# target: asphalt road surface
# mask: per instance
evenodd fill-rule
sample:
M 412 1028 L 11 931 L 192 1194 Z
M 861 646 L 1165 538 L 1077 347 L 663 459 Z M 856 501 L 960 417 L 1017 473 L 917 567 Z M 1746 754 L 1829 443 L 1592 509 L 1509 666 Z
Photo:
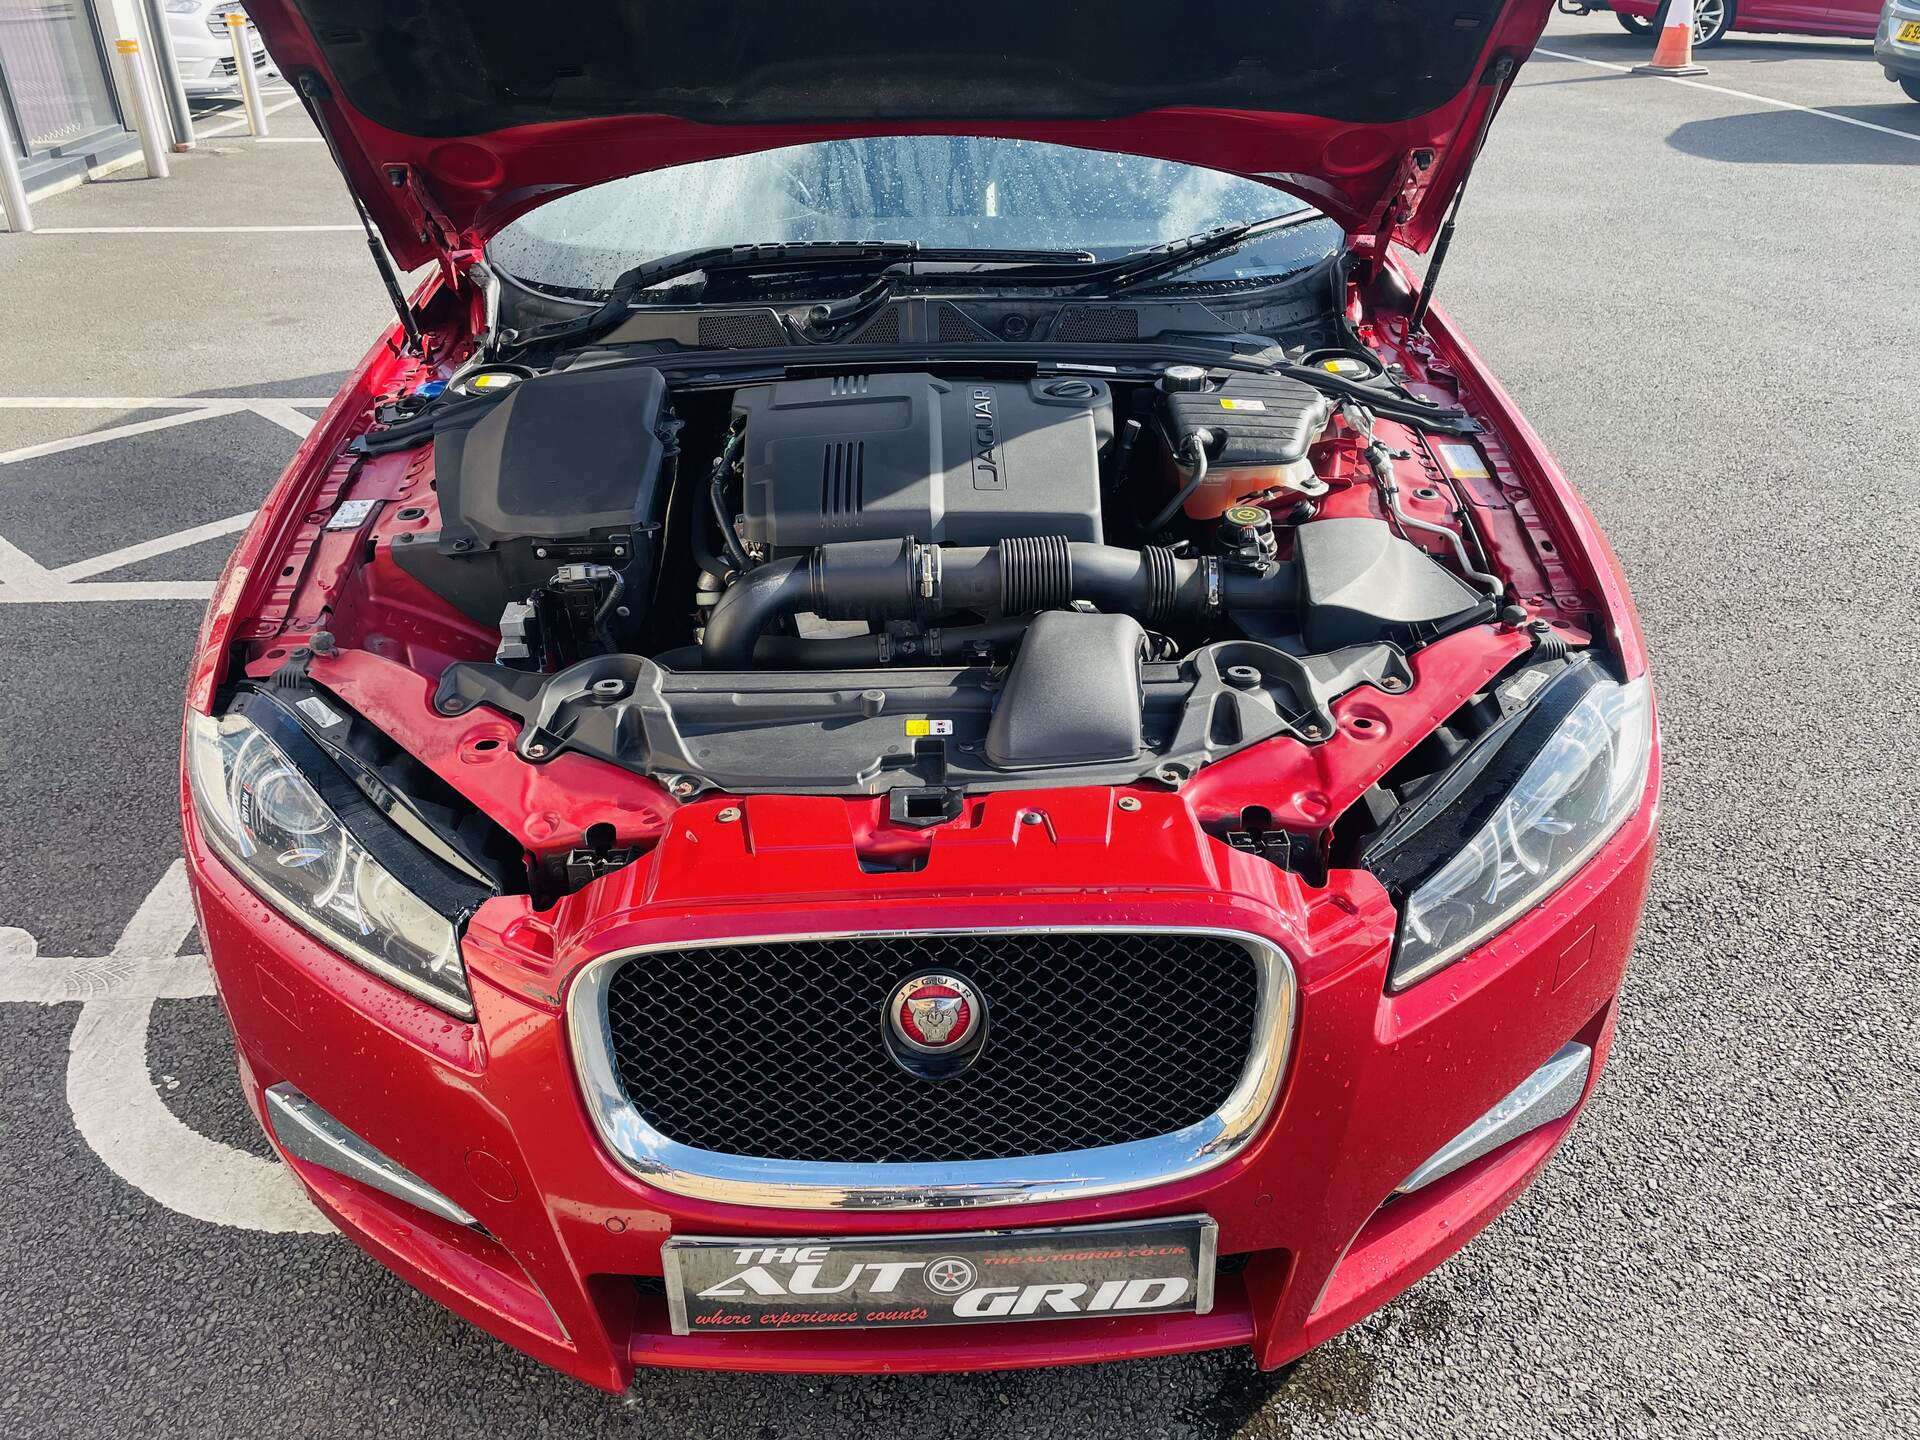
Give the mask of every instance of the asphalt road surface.
M 386 313 L 340 185 L 296 109 L 276 112 L 272 141 L 215 134 L 164 183 L 99 183 L 37 205 L 38 236 L 1 236 L 0 530 L 0 815 L 0 1294 L 0 1435 L 875 1435 L 1916 1434 L 1920 1264 L 1920 953 L 1920 682 L 1920 528 L 1920 117 L 1858 44 L 1743 38 L 1707 53 L 1712 75 L 1693 85 L 1623 76 L 1649 47 L 1603 20 L 1558 20 L 1492 134 L 1442 293 L 1605 522 L 1632 578 L 1654 649 L 1668 748 L 1664 846 L 1608 1076 L 1578 1130 L 1538 1185 L 1481 1239 L 1403 1299 L 1276 1378 L 1230 1354 L 1028 1374 L 839 1380 L 647 1373 L 620 1399 L 579 1388 L 465 1326 L 314 1223 L 283 1190 L 239 1098 L 227 1040 L 179 901 L 172 791 L 179 690 L 202 601 L 245 514 Z

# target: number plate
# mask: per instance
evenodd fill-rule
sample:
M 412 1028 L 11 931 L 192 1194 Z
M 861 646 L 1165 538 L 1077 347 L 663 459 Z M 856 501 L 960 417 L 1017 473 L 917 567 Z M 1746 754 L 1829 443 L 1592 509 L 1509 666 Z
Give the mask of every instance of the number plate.
M 1901 24 L 1894 37 L 1897 42 L 1910 44 L 1920 44 L 1920 21 L 1906 21 Z
M 1211 1311 L 1217 1226 L 1203 1215 L 1141 1223 L 917 1236 L 809 1240 L 677 1237 L 663 1245 L 665 1282 L 674 1334 L 912 1327 Z

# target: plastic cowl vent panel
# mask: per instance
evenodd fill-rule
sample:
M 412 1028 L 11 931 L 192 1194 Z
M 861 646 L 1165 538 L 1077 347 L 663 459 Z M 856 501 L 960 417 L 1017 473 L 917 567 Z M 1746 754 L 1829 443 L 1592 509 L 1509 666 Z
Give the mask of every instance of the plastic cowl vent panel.
M 698 326 L 698 344 L 708 348 L 759 348 L 783 345 L 786 337 L 778 320 L 769 311 L 740 311 L 700 316 Z
M 1090 343 L 1131 341 L 1139 338 L 1139 317 L 1137 311 L 1127 308 L 1076 307 L 1066 310 L 1059 321 L 1054 338 L 1058 340 Z

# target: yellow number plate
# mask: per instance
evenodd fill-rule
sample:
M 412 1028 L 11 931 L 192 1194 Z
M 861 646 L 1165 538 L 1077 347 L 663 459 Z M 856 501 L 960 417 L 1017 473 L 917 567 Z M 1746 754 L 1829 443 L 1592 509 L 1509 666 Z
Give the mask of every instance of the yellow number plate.
M 1901 43 L 1920 44 L 1920 21 L 1906 21 L 1901 24 L 1894 38 Z

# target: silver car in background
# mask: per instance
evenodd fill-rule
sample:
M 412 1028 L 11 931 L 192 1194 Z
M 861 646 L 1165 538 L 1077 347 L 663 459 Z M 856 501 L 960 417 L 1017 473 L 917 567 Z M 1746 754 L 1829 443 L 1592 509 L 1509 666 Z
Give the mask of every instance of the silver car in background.
M 1920 0 L 1887 0 L 1875 39 L 1875 56 L 1883 66 L 1889 79 L 1897 82 L 1910 99 L 1920 102 Z
M 227 21 L 228 13 L 245 13 L 244 5 L 234 0 L 163 0 L 162 8 L 181 81 L 187 96 L 197 98 L 237 93 L 239 84 L 234 49 Z M 256 29 L 246 31 L 252 58 L 256 71 L 271 64 Z

